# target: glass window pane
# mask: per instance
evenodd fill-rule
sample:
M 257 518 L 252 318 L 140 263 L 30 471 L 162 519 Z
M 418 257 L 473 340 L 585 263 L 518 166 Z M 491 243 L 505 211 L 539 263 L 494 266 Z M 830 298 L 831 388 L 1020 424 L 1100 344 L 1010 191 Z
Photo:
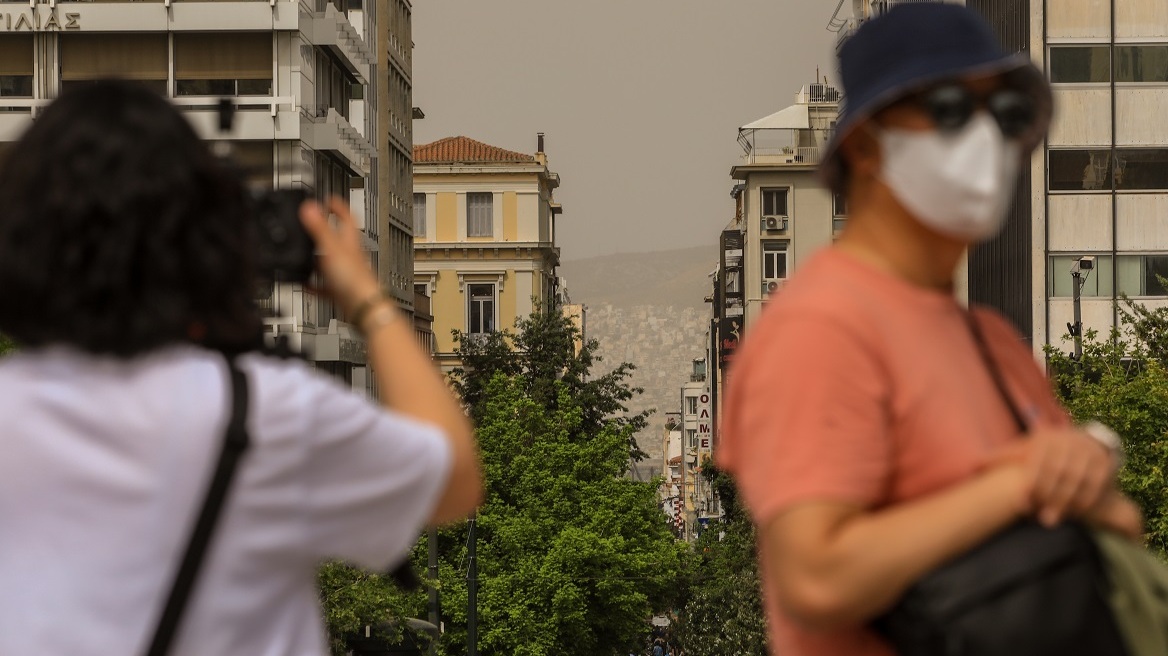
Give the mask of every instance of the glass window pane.
M 1106 150 L 1050 150 L 1049 155 L 1049 189 L 1053 191 L 1068 190 L 1099 190 L 1110 189 L 1110 152 Z
M 1163 296 L 1168 295 L 1168 287 L 1163 283 L 1168 277 L 1168 255 L 1148 255 L 1142 257 L 1144 264 L 1144 295 L 1151 296 Z
M 33 75 L 8 75 L 0 74 L 0 97 L 24 97 L 31 98 L 33 94 Z
M 1116 190 L 1159 190 L 1168 189 L 1168 149 L 1150 148 L 1140 148 L 1138 149 L 1119 149 L 1116 153 Z
M 763 216 L 787 216 L 788 211 L 787 206 L 787 189 L 763 189 L 762 194 Z
M 272 94 L 272 81 L 270 77 L 265 79 L 241 79 L 237 80 L 237 93 L 240 95 L 249 95 L 268 96 Z
M 176 96 L 220 96 L 235 95 L 235 80 L 201 79 L 203 80 L 176 80 Z
M 1134 255 L 1119 256 L 1117 263 L 1118 285 L 1117 289 L 1118 293 L 1134 296 L 1140 296 L 1144 295 L 1142 268 L 1142 256 Z
M 1116 46 L 1116 82 L 1168 82 L 1168 45 L 1143 45 L 1139 46 Z
M 1071 269 L 1082 254 L 1053 256 L 1048 259 L 1048 268 L 1047 272 L 1048 286 L 1048 291 L 1052 297 L 1073 297 L 1073 280 Z M 1112 269 L 1111 256 L 1107 255 L 1096 256 L 1094 268 L 1083 280 L 1081 291 L 1081 297 L 1110 297 L 1112 293 Z
M 1110 81 L 1109 46 L 1064 46 L 1050 48 L 1050 74 L 1052 83 L 1083 83 L 1100 82 L 1105 83 Z

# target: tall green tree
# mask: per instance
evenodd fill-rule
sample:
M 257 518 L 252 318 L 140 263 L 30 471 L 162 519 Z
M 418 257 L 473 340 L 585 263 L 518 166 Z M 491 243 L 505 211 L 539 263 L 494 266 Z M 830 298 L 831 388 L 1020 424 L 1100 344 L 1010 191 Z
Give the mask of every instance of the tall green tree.
M 723 519 L 701 533 L 695 545 L 695 554 L 689 574 L 689 583 L 684 604 L 677 615 L 678 623 L 674 637 L 689 656 L 727 656 L 737 654 L 767 654 L 767 640 L 755 543 L 755 528 L 740 502 L 731 477 L 708 462 L 702 466 L 702 475 L 709 480 L 722 505 Z
M 455 370 L 452 377 L 455 388 L 476 419 L 482 415 L 486 387 L 497 373 L 513 377 L 527 395 L 543 407 L 554 411 L 559 405 L 559 390 L 564 388 L 583 415 L 572 439 L 585 439 L 609 427 L 626 434 L 629 458 L 640 461 L 644 456 L 635 439 L 636 433 L 645 428 L 651 411 L 630 414 L 627 403 L 644 389 L 630 385 L 629 380 L 636 367 L 632 363 L 622 362 L 612 370 L 598 374 L 593 371 L 603 360 L 598 354 L 599 344 L 595 339 L 584 339 L 579 330 L 561 311 L 559 306 L 537 309 L 530 315 L 517 321 L 514 331 L 508 330 L 479 335 L 468 335 L 454 330 L 457 350 L 464 366 Z
M 0 357 L 10 352 L 14 351 L 16 347 L 13 341 L 1 333 L 0 334 Z
M 581 343 L 577 329 L 553 306 L 519 322 L 516 331 L 472 339 L 457 334 L 464 366 L 453 377 L 475 420 L 484 467 L 487 497 L 477 516 L 479 653 L 520 656 L 626 654 L 643 643 L 650 615 L 671 605 L 686 549 L 674 540 L 658 502 L 656 484 L 637 482 L 625 476 L 631 458 L 640 456 L 633 435 L 645 423 L 645 414 L 628 416 L 625 403 L 638 392 L 626 383 L 632 365 L 623 364 L 608 373 L 594 375 L 596 341 Z M 441 579 L 445 628 L 441 649 L 446 655 L 459 656 L 467 650 L 467 530 L 461 525 L 443 531 Z
M 1118 478 L 1122 490 L 1137 502 L 1144 513 L 1149 547 L 1168 555 L 1168 486 L 1164 483 L 1168 468 L 1168 310 L 1149 310 L 1125 297 L 1120 308 L 1121 328 L 1112 330 L 1104 339 L 1092 330 L 1084 334 L 1082 359 L 1078 359 L 1047 346 L 1050 368 L 1057 393 L 1076 421 L 1098 420 L 1114 428 L 1123 438 L 1126 460 Z

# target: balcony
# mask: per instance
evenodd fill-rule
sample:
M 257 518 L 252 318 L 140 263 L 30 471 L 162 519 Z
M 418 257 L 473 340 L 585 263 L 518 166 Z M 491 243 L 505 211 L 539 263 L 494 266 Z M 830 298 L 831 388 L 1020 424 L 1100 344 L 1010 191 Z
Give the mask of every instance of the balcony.
M 314 150 L 334 152 L 349 162 L 353 170 L 364 176 L 370 175 L 370 162 L 377 154 L 374 146 L 335 109 L 331 108 L 321 108 L 313 115 L 302 115 L 301 124 L 301 137 L 308 146 Z
M 369 84 L 373 81 L 370 72 L 375 63 L 375 55 L 356 28 L 350 22 L 347 16 L 330 3 L 325 11 L 302 15 L 300 29 L 311 44 L 330 49 L 361 84 Z
M 817 165 L 820 160 L 820 147 L 778 147 L 776 148 L 756 148 L 743 155 L 743 163 L 750 165 L 778 165 L 811 166 Z

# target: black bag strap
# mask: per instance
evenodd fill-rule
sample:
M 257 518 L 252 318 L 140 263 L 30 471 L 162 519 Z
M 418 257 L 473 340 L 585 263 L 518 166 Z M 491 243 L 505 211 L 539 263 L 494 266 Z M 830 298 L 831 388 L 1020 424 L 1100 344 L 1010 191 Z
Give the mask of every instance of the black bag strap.
M 986 366 L 992 380 L 999 394 L 1009 411 L 1020 433 L 1024 434 L 1029 432 L 1029 427 L 1015 403 L 1006 386 L 1000 370 L 993 358 L 978 321 L 974 315 L 972 309 L 966 312 L 971 332 L 979 352 Z
M 246 426 L 248 403 L 247 375 L 239 369 L 233 356 L 227 356 L 232 393 L 231 398 L 231 411 L 215 472 L 185 551 L 181 565 L 176 575 L 147 652 L 147 656 L 164 656 L 168 653 L 177 631 L 228 493 L 232 479 L 241 458 L 249 446 L 250 439 Z

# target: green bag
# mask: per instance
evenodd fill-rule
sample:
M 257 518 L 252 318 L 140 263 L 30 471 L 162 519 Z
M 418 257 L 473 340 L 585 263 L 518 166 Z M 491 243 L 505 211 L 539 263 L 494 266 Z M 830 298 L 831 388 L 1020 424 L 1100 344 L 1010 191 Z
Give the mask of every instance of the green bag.
M 1094 538 L 1112 584 L 1107 599 L 1130 656 L 1168 656 L 1168 567 L 1147 550 L 1125 538 L 1109 531 L 1094 530 Z

